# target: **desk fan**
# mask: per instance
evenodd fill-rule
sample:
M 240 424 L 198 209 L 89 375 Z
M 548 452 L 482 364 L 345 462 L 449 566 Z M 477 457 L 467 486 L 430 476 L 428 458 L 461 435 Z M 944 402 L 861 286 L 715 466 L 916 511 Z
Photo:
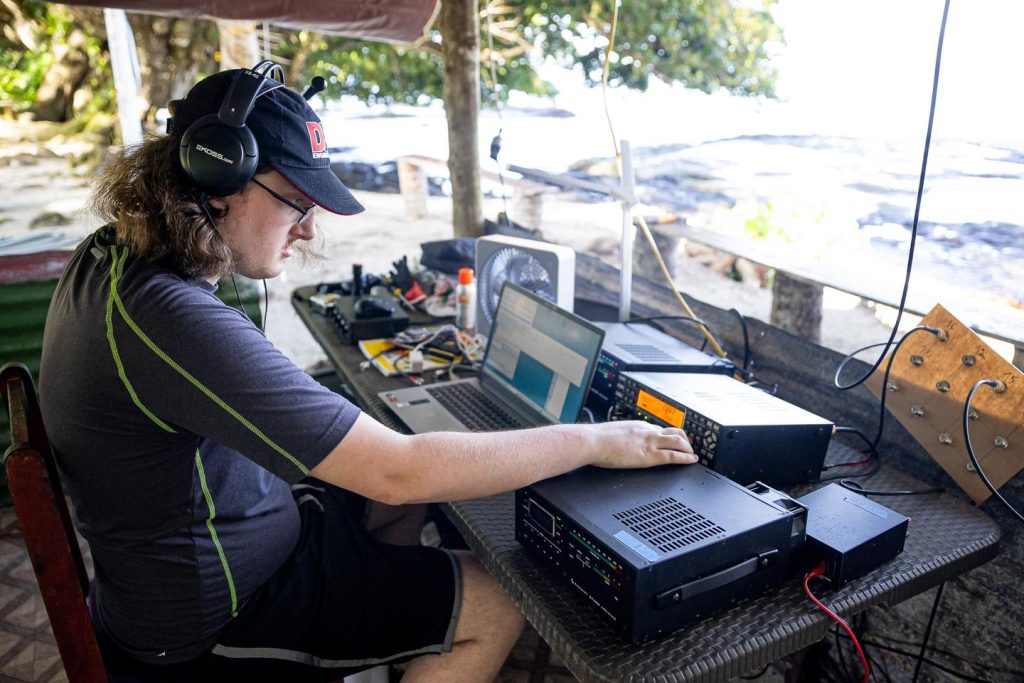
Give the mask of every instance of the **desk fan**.
M 477 241 L 475 261 L 478 287 L 477 331 L 488 336 L 494 320 L 503 283 L 507 281 L 518 285 L 566 310 L 572 310 L 574 298 L 575 254 L 572 248 L 540 241 L 501 235 L 480 237 Z

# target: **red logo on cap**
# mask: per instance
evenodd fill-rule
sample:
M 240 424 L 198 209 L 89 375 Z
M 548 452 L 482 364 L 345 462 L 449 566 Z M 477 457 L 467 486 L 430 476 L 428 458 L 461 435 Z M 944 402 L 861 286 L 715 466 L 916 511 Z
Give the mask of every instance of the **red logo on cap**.
M 326 140 L 320 123 L 316 122 L 306 122 L 308 133 L 310 138 L 311 150 L 315 158 L 319 158 L 317 155 L 326 151 Z

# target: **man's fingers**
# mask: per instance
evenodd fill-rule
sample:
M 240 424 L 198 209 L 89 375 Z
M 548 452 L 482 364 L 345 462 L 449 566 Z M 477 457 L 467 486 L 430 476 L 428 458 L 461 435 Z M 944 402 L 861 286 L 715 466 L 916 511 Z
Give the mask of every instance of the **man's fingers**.
M 664 433 L 658 436 L 658 446 L 664 449 L 680 451 L 687 453 L 693 453 L 693 449 L 688 439 L 681 430 L 671 430 L 675 433 Z
M 681 464 L 693 464 L 699 461 L 697 455 L 690 451 L 686 452 L 680 450 L 670 449 L 668 450 L 663 450 L 662 453 L 666 455 L 668 463 Z
M 692 464 L 698 461 L 688 438 L 682 429 L 667 427 L 662 429 L 662 433 L 657 436 L 657 446 L 667 458 L 667 462 L 681 464 Z

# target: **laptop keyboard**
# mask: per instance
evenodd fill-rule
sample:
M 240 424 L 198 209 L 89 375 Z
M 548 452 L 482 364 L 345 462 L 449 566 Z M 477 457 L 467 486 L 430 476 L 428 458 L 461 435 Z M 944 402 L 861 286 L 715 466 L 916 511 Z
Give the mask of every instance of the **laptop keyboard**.
M 435 399 L 469 429 L 473 431 L 487 431 L 522 428 L 526 426 L 519 419 L 489 398 L 472 383 L 456 383 L 425 388 Z

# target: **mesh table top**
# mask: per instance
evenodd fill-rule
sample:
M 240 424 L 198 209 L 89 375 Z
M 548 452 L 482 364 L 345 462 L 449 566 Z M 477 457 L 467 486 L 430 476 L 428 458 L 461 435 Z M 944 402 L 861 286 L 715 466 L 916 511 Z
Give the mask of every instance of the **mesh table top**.
M 529 555 L 514 537 L 514 494 L 507 493 L 488 498 L 447 504 L 447 513 L 478 557 L 495 576 L 544 639 L 575 676 L 583 681 L 656 681 L 660 683 L 725 681 L 821 640 L 833 622 L 805 598 L 799 575 L 753 599 L 741 601 L 706 619 L 641 647 L 627 643 L 580 594 L 572 592 Z M 846 618 L 879 603 L 896 604 L 990 560 L 998 553 L 999 529 L 984 513 L 947 494 L 890 497 L 880 502 L 912 519 L 903 553 L 881 567 L 835 591 L 822 590 L 817 597 Z M 377 392 L 409 385 L 404 378 L 386 378 L 374 370 L 359 371 L 362 354 L 338 335 L 333 321 L 311 311 L 305 300 L 314 288 L 299 288 L 293 298 L 293 305 L 366 412 L 388 426 L 403 432 L 404 427 L 377 396 Z M 922 484 L 892 468 L 884 467 L 860 484 L 873 489 L 920 489 Z M 859 453 L 833 440 L 827 462 L 848 462 L 860 459 Z M 799 496 L 821 485 L 815 484 L 789 492 Z

